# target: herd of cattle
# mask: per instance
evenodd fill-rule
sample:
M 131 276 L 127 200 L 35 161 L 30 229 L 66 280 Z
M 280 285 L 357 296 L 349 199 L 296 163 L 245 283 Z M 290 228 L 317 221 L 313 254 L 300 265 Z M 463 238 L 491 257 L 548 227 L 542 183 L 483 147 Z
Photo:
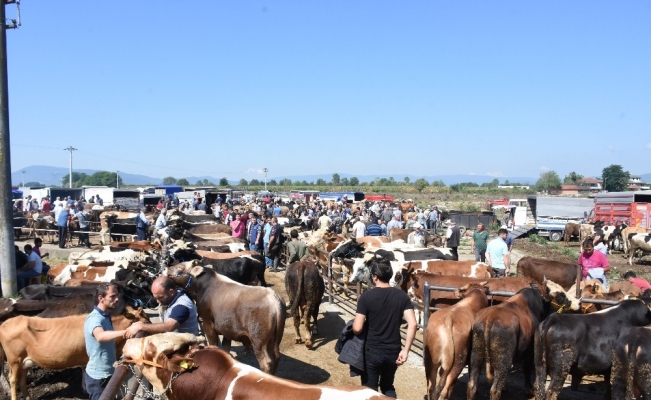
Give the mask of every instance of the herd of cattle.
M 564 242 L 566 246 L 572 237 L 578 237 L 581 244 L 585 238 L 594 237 L 596 233 L 601 236 L 604 243 L 611 250 L 623 251 L 625 257 L 627 257 L 629 265 L 632 265 L 633 257 L 639 253 L 639 262 L 644 254 L 651 253 L 651 232 L 643 227 L 629 226 L 625 223 L 621 223 L 617 225 L 604 225 L 603 221 L 594 221 L 596 222 L 586 224 L 570 223 L 566 224 L 564 232 Z
M 431 290 L 429 306 L 441 309 L 432 314 L 424 333 L 424 355 L 429 399 L 448 399 L 463 368 L 469 364 L 468 399 L 474 398 L 479 374 L 483 368 L 492 384 L 491 399 L 499 399 L 513 363 L 523 362 L 526 388 L 539 399 L 555 399 L 569 373 L 574 389 L 584 374 L 603 374 L 614 399 L 630 399 L 636 390 L 651 399 L 651 375 L 649 329 L 643 327 L 651 323 L 648 296 L 626 282 L 611 285 L 608 292 L 598 281 L 582 282 L 576 298 L 577 265 L 524 256 L 518 263 L 518 277 L 494 278 L 490 265 L 472 261 L 454 261 L 450 250 L 432 245 L 419 249 L 404 243 L 408 230 L 393 229 L 388 237 L 366 237 L 354 239 L 321 230 L 300 232 L 310 252 L 311 258 L 286 266 L 285 285 L 289 300 L 287 304 L 271 289 L 266 287 L 264 256 L 249 250 L 245 239 L 230 237 L 230 227 L 216 222 L 212 215 L 188 214 L 168 210 L 167 227 L 155 241 L 119 242 L 106 240 L 107 245 L 70 254 L 68 263 L 52 266 L 49 273 L 53 285 L 31 285 L 22 290 L 18 300 L 0 299 L 0 344 L 9 367 L 12 400 L 17 400 L 17 388 L 28 398 L 26 382 L 28 368 L 63 369 L 87 364 L 83 334 L 84 315 L 93 310 L 95 286 L 100 282 L 116 281 L 123 296 L 112 318 L 116 330 L 136 321 L 149 321 L 142 309 L 158 306 L 151 294 L 151 282 L 160 274 L 168 276 L 195 301 L 207 343 L 222 347 L 202 347 L 204 339 L 182 334 L 166 334 L 116 343 L 126 362 L 135 362 L 159 393 L 171 388 L 167 394 L 170 399 L 198 398 L 198 393 L 215 393 L 214 398 L 235 398 L 234 391 L 244 398 L 379 399 L 384 397 L 367 389 L 304 385 L 273 377 L 281 358 L 280 346 L 288 313 L 293 317 L 297 343 L 312 347 L 320 305 L 325 291 L 324 278 L 331 269 L 342 282 L 348 295 L 347 285 L 371 281 L 366 262 L 373 257 L 385 259 L 393 267 L 392 285 L 403 290 L 423 308 L 425 281 L 431 286 L 459 288 L 455 291 Z M 227 356 L 232 339 L 253 350 L 261 371 L 237 362 Z M 99 218 L 104 235 L 114 234 L 114 227 L 136 216 L 125 212 L 105 211 Z M 602 309 L 597 305 L 580 303 L 580 297 L 621 301 L 617 305 Z M 203 367 L 190 374 L 180 373 L 194 365 Z M 535 371 L 535 382 L 531 384 L 531 373 Z

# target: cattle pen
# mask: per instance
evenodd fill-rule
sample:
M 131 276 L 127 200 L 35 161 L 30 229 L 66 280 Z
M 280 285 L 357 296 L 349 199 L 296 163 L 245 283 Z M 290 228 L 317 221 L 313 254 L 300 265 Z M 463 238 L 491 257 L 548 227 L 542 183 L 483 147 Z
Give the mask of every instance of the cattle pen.
M 365 290 L 369 290 L 368 286 L 359 281 L 355 286 L 355 290 L 348 288 L 342 283 L 338 279 L 341 273 L 333 268 L 333 256 L 334 250 L 329 253 L 319 249 L 315 249 L 318 253 L 326 257 L 327 261 L 327 265 L 320 265 L 319 271 L 326 284 L 326 291 L 329 303 L 337 306 L 354 315 L 356 314 L 356 304 L 359 297 Z M 437 307 L 424 307 L 431 303 L 431 291 L 435 290 L 440 291 L 453 292 L 461 289 L 457 287 L 435 286 L 430 286 L 428 282 L 424 282 L 424 297 L 422 303 L 411 301 L 415 309 L 423 313 L 423 317 L 418 324 L 418 331 L 410 351 L 422 358 L 423 357 L 425 338 L 425 328 L 427 327 L 431 313 L 441 309 Z M 610 306 L 618 304 L 617 301 L 588 298 L 584 298 L 580 296 L 581 271 L 577 273 L 577 288 L 576 297 L 580 304 L 584 303 Z M 494 297 L 512 297 L 517 293 L 498 291 L 488 291 L 487 294 L 490 298 L 491 304 Z M 288 251 L 286 246 L 283 247 L 282 257 L 285 265 L 288 258 Z M 401 330 L 401 337 L 404 342 L 407 333 L 404 327 Z M 430 312 L 424 312 L 426 308 Z

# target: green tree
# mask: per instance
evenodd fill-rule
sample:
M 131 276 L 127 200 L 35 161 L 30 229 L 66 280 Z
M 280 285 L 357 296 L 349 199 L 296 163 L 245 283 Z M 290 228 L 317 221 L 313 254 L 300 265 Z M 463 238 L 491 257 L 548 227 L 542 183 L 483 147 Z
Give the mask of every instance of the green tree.
M 226 177 L 222 177 L 219 181 L 219 185 L 222 186 L 228 186 L 229 184 L 228 179 Z
M 345 177 L 341 179 L 341 185 L 345 186 L 349 186 L 350 184 L 349 179 Z
M 410 178 L 407 176 L 405 176 L 404 179 L 405 184 L 408 185 L 410 184 Z
M 278 184 L 278 182 L 274 179 L 273 179 L 269 181 L 268 184 L 270 186 L 277 186 Z
M 359 185 L 359 179 L 356 177 L 351 177 L 349 181 L 349 182 L 351 186 L 355 186 Z
M 317 178 L 316 185 L 320 186 L 324 186 L 327 185 L 327 184 L 324 179 L 319 178 L 318 180 Z
M 339 185 L 341 180 L 340 179 L 340 175 L 338 173 L 334 173 L 332 176 L 332 181 L 331 181 L 333 185 Z
M 249 183 L 250 186 L 259 186 L 263 184 L 263 182 L 262 184 L 259 180 L 255 179 L 252 179 Z
M 497 188 L 499 185 L 499 179 L 496 178 L 492 180 L 493 181 L 480 185 L 483 187 L 493 188 Z
M 431 186 L 436 187 L 444 187 L 447 185 L 441 180 L 434 180 L 436 181 L 432 181 Z
M 45 185 L 39 182 L 31 181 L 25 183 L 25 187 L 44 187 Z
M 189 181 L 185 178 L 181 178 L 177 180 L 176 184 L 180 186 L 190 186 L 190 185 Z
M 202 186 L 202 180 L 198 179 L 200 180 L 198 180 L 195 182 L 195 186 Z
M 239 182 L 239 186 L 248 186 L 248 181 L 246 179 L 242 178 Z
M 627 190 L 630 179 L 630 174 L 628 171 L 624 171 L 621 165 L 612 164 L 608 167 L 604 168 L 602 172 L 602 175 L 604 190 L 614 192 L 623 191 Z
M 539 178 L 535 186 L 538 191 L 548 192 L 552 190 L 560 189 L 562 184 L 559 175 L 554 171 L 547 171 L 542 173 L 541 173 Z
M 567 184 L 576 185 L 584 178 L 584 176 L 573 171 L 571 172 L 563 178 L 563 184 Z
M 88 176 L 86 173 L 74 172 L 72 174 L 72 186 L 75 187 L 79 187 L 84 185 L 85 181 Z M 70 174 L 66 174 L 61 180 L 61 186 L 64 187 L 68 187 L 69 185 L 69 180 Z
M 422 192 L 429 184 L 425 179 L 421 178 L 414 181 L 414 187 L 420 192 Z
M 122 179 L 116 172 L 104 171 L 99 171 L 90 175 L 86 175 L 82 183 L 83 185 L 94 186 L 101 186 L 116 187 L 116 179 L 119 179 L 120 186 L 122 186 Z
M 166 176 L 168 177 L 163 178 L 163 185 L 174 185 L 177 183 L 177 179 L 171 176 Z

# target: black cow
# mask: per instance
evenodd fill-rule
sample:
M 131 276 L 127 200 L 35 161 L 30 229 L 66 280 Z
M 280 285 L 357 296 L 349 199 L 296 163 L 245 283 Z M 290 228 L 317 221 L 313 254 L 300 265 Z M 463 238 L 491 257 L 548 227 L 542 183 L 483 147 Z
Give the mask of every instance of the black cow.
M 481 310 L 476 316 L 473 328 L 470 374 L 467 390 L 467 398 L 471 400 L 475 397 L 479 375 L 482 367 L 485 363 L 487 379 L 492 382 L 491 391 L 491 400 L 498 400 L 506 384 L 509 371 L 513 363 L 522 361 L 525 381 L 525 390 L 532 393 L 531 376 L 534 364 L 534 353 L 533 349 L 534 333 L 539 324 L 551 311 L 550 302 L 545 285 L 542 291 L 530 288 L 521 289 L 518 293 L 501 304 Z
M 46 285 L 32 285 L 27 288 L 33 288 L 30 293 L 34 298 L 30 299 L 21 298 L 12 304 L 4 304 L 0 310 L 0 320 L 17 315 L 37 316 L 45 318 L 51 318 L 88 313 L 92 311 L 95 305 L 95 294 L 97 286 L 93 285 L 66 288 L 71 289 L 66 296 L 55 296 L 52 292 L 59 294 L 64 292 L 49 291 L 56 286 Z M 131 282 L 119 281 L 112 281 L 118 286 L 119 300 L 115 309 L 110 312 L 113 316 L 124 313 L 127 305 L 136 308 L 140 307 L 147 308 L 157 307 L 157 302 L 150 292 Z
M 644 300 L 626 300 L 613 307 L 599 312 L 584 315 L 568 314 L 554 314 L 544 321 L 536 332 L 535 342 L 536 400 L 555 399 L 562 388 L 568 373 L 572 375 L 571 389 L 576 391 L 582 377 L 587 374 L 603 374 L 607 385 L 605 398 L 609 400 L 611 390 L 610 379 L 613 348 L 623 329 L 629 327 L 643 326 L 651 323 L 651 312 Z M 551 375 L 551 382 L 545 392 L 546 375 Z
M 253 283 L 257 280 L 261 286 L 266 286 L 266 282 L 264 277 L 265 269 L 265 262 L 245 256 L 232 259 L 222 259 L 224 260 L 203 258 L 200 263 L 205 266 L 210 266 L 214 271 L 231 279 L 236 282 L 246 285 Z
M 645 400 L 651 399 L 651 327 L 635 327 L 633 328 L 624 328 L 621 333 L 614 347 L 612 357 L 612 372 L 610 382 L 612 386 L 612 400 L 622 400 L 640 397 L 634 394 L 639 391 Z
M 317 323 L 319 308 L 321 302 L 325 291 L 325 287 L 323 279 L 320 275 L 318 267 L 310 261 L 305 260 L 292 263 L 287 268 L 285 278 L 285 287 L 288 295 L 290 306 L 290 312 L 293 317 L 297 337 L 294 343 L 302 343 L 300 328 L 301 319 L 304 318 L 306 343 L 307 348 L 311 348 L 313 344 L 310 320 L 313 317 L 314 325 L 314 333 L 318 333 L 317 328 Z

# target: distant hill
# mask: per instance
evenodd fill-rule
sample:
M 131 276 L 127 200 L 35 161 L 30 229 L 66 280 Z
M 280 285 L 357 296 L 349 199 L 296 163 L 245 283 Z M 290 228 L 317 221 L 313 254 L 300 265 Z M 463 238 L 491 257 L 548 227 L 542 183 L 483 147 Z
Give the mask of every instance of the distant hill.
M 396 182 L 403 182 L 405 177 L 409 177 L 411 182 L 423 178 L 429 182 L 442 180 L 446 185 L 450 185 L 463 182 L 474 182 L 478 184 L 493 182 L 494 176 L 461 174 L 455 175 L 437 175 L 425 176 L 398 174 L 368 175 L 357 175 L 339 172 L 340 178 L 348 178 L 357 177 L 360 182 L 372 182 L 377 178 L 381 179 L 393 177 Z M 26 182 L 39 182 L 48 186 L 61 184 L 61 180 L 69 171 L 68 167 L 59 167 L 34 165 L 12 172 L 11 177 L 13 185 L 20 185 L 23 181 L 22 171 L 25 171 L 24 178 Z M 153 177 L 120 171 L 120 177 L 125 185 L 157 185 L 162 184 L 162 178 Z M 294 181 L 316 182 L 319 178 L 329 182 L 333 179 L 331 174 L 299 175 L 269 177 L 267 181 L 274 180 L 290 179 Z M 512 183 L 535 184 L 537 178 L 525 177 L 498 177 L 501 184 L 507 180 Z M 197 181 L 206 179 L 214 184 L 218 184 L 220 178 L 209 176 L 176 176 L 177 179 L 183 178 L 187 179 L 190 185 L 194 185 Z M 90 175 L 101 170 L 81 169 L 74 169 L 75 172 L 82 172 Z M 240 177 L 229 181 L 229 185 L 238 185 Z M 643 180 L 647 181 L 651 180 L 651 174 L 642 175 Z M 263 181 L 264 177 L 258 177 L 258 181 Z

